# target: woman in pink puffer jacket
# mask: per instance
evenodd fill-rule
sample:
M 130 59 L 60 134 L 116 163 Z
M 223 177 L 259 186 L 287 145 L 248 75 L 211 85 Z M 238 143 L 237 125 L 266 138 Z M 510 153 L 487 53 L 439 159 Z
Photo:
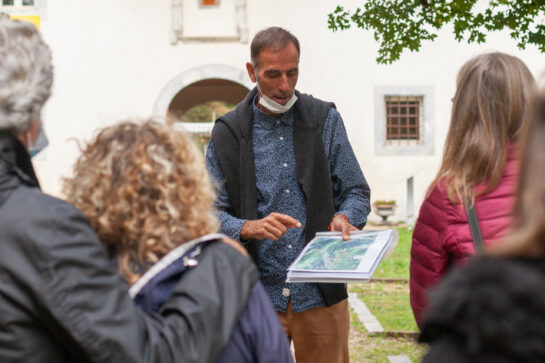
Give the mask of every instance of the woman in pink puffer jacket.
M 443 158 L 439 172 L 430 187 L 426 198 L 421 207 L 412 240 L 410 274 L 410 296 L 412 309 L 418 326 L 422 326 L 422 314 L 427 306 L 427 290 L 432 287 L 443 277 L 450 267 L 464 261 L 474 253 L 474 246 L 462 200 L 468 200 L 474 203 L 485 245 L 493 244 L 509 230 L 518 172 L 518 155 L 515 142 L 524 122 L 526 111 L 535 88 L 535 81 L 531 73 L 520 59 L 501 53 L 488 53 L 473 58 L 464 64 L 458 74 L 449 130 L 445 142 Z

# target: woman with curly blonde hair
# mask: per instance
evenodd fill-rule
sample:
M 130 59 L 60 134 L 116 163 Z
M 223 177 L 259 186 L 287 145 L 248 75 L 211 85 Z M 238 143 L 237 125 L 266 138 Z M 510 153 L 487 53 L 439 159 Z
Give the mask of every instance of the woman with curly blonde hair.
M 84 149 L 74 168 L 74 175 L 65 181 L 65 191 L 68 200 L 82 211 L 90 221 L 98 236 L 109 249 L 112 258 L 116 260 L 120 275 L 132 286 L 129 292 L 139 306 L 146 312 L 158 311 L 170 294 L 176 283 L 188 268 L 200 268 L 197 257 L 203 249 L 215 249 L 213 241 L 226 236 L 217 234 L 219 226 L 213 207 L 215 194 L 204 164 L 203 156 L 188 135 L 159 122 L 149 121 L 141 123 L 127 121 L 104 129 Z M 256 282 L 243 312 L 227 346 L 222 351 L 216 361 L 223 362 L 291 362 L 291 357 L 287 338 L 261 284 Z M 211 274 L 221 275 L 222 271 L 210 270 Z M 210 289 L 210 286 L 203 286 L 203 290 Z
M 91 222 L 101 241 L 110 247 L 117 254 L 120 274 L 132 285 L 139 277 L 143 269 L 154 264 L 171 250 L 183 242 L 218 231 L 219 225 L 213 210 L 214 192 L 206 171 L 203 167 L 203 157 L 187 134 L 174 131 L 156 122 L 146 122 L 140 125 L 132 122 L 125 122 L 103 129 L 92 143 L 88 144 L 75 166 L 74 175 L 65 181 L 65 193 L 69 202 L 81 210 Z

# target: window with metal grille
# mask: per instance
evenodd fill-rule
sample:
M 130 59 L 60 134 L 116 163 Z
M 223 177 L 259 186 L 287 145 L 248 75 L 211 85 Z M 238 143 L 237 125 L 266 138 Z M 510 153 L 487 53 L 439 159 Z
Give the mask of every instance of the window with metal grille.
M 46 4 L 47 0 L 0 0 L 0 12 L 8 14 L 9 17 L 16 20 L 21 20 L 31 22 L 39 29 L 41 28 L 41 22 L 47 18 L 45 17 L 46 11 Z
M 2 5 L 5 6 L 12 6 L 16 7 L 27 6 L 35 6 L 34 2 L 36 1 L 32 0 L 2 0 Z
M 385 96 L 386 114 L 386 140 L 420 140 L 420 127 L 421 109 L 423 100 L 423 96 Z

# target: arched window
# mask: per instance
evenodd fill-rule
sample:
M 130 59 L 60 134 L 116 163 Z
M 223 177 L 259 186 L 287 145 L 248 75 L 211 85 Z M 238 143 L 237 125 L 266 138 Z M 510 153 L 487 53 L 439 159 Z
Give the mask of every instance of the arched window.
M 169 104 L 167 115 L 167 123 L 177 123 L 194 136 L 197 143 L 202 149 L 203 153 L 206 153 L 206 148 L 210 139 L 210 134 L 216 118 L 234 109 L 235 105 L 244 99 L 248 93 L 248 88 L 235 82 L 223 79 L 212 78 L 202 80 L 194 83 L 184 88 L 177 93 Z

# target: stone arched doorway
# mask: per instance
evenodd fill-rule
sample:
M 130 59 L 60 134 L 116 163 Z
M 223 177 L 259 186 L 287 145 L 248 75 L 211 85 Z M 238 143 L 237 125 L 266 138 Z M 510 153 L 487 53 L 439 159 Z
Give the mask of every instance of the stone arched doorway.
M 245 70 L 225 65 L 205 65 L 181 73 L 172 79 L 161 91 L 154 107 L 154 114 L 162 119 L 176 120 L 175 125 L 182 127 L 193 134 L 205 150 L 213 124 L 213 119 L 242 100 L 253 86 Z M 189 119 L 183 116 L 203 105 L 212 110 L 206 120 L 199 120 L 202 122 L 183 122 Z M 218 110 L 219 114 L 213 110 Z
M 221 101 L 226 103 L 235 105 L 241 101 L 248 93 L 248 88 L 232 81 L 218 78 L 211 78 L 196 82 L 180 90 L 171 101 L 167 110 L 167 114 L 172 114 L 173 112 L 184 113 L 197 105 L 203 104 L 214 101 Z

